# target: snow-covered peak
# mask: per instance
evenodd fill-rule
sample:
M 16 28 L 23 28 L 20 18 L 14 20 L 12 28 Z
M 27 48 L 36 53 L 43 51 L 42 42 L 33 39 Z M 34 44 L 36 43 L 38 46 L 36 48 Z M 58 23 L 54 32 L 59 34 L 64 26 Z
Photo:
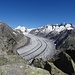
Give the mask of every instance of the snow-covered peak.
M 22 31 L 23 32 L 27 32 L 25 31 L 28 29 L 23 26 L 19 26 L 16 28 L 14 29 L 18 29 Z
M 30 29 L 29 29 L 23 26 L 19 26 L 14 29 L 16 29 L 21 30 L 23 33 L 24 34 L 28 33 L 34 28 Z
M 72 24 L 62 23 L 60 25 L 58 24 L 48 24 L 39 28 L 35 28 L 29 29 L 23 26 L 19 26 L 16 28 L 14 29 L 18 29 L 22 31 L 24 35 L 25 34 L 31 32 L 33 29 L 35 33 L 45 33 L 54 32 L 52 31 L 60 33 L 61 31 L 66 30 L 72 30 L 73 28 Z
M 66 24 L 66 26 L 65 26 L 67 30 L 72 30 L 73 28 L 71 24 Z
M 43 31 L 49 33 L 47 32 L 55 31 L 59 33 L 60 32 L 64 30 L 72 30 L 73 28 L 71 24 L 62 23 L 61 25 L 57 24 L 51 25 L 52 24 L 48 24 L 42 27 Z

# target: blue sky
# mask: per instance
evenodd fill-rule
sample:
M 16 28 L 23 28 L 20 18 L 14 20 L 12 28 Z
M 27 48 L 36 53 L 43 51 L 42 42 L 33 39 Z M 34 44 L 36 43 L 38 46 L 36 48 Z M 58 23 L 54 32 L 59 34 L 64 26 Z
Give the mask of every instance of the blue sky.
M 75 0 L 0 0 L 0 21 L 1 19 L 4 23 L 5 22 L 10 26 L 14 28 L 18 26 L 19 25 L 24 26 L 30 28 L 40 27 L 46 24 L 58 24 L 56 23 L 60 24 L 62 22 L 72 23 L 75 24 Z

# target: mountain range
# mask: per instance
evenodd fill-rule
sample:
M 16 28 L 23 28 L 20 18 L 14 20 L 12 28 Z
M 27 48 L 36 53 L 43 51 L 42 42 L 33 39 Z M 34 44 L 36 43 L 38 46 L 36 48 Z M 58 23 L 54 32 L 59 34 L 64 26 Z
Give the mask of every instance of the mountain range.
M 37 28 L 28 29 L 24 27 L 18 26 L 20 27 L 15 28 L 20 30 L 24 33 L 22 34 L 32 34 L 37 36 L 47 38 L 45 39 L 53 40 L 53 41 L 56 46 L 55 45 L 56 49 L 57 50 L 60 52 L 56 54 L 54 58 L 55 58 L 57 59 L 52 59 L 53 64 L 58 68 L 69 75 L 74 75 L 75 69 L 74 71 L 75 67 L 74 69 L 75 63 L 74 65 L 75 61 L 75 27 L 73 24 L 63 23 L 59 24 L 61 25 L 57 24 L 55 24 L 51 25 L 53 24 L 48 24 L 44 26 Z M 33 66 L 34 64 L 37 68 L 39 65 L 39 61 L 42 62 L 44 62 L 45 63 L 44 61 L 35 59 L 33 62 Z M 48 66 L 46 66 L 42 63 L 42 64 L 46 70 L 51 71 L 46 67 Z M 50 66 L 51 65 L 50 62 L 48 64 L 46 61 L 46 65 Z M 59 75 L 56 71 L 54 75 Z M 64 74 L 59 74 L 62 75 L 66 75 Z
M 29 29 L 23 26 L 19 26 L 16 28 L 14 29 L 19 29 L 20 30 L 24 33 L 27 33 L 25 32 L 30 33 L 34 34 L 35 32 L 35 35 L 38 35 L 38 33 L 47 34 L 51 32 L 55 32 L 59 33 L 64 30 L 72 30 L 74 27 L 74 25 L 63 22 L 64 23 L 59 24 L 61 25 L 57 24 L 48 24 L 44 26 L 37 28 L 33 28 Z
M 13 75 L 17 74 L 16 75 L 45 75 L 47 74 L 48 75 L 75 75 L 75 26 L 73 24 L 69 24 L 64 22 L 60 24 L 48 24 L 44 26 L 37 28 L 33 28 L 29 29 L 23 26 L 19 26 L 16 28 L 12 28 L 10 27 L 5 23 L 1 21 L 0 22 L 0 74 L 3 75 Z M 19 49 L 28 45 L 33 44 L 34 46 L 34 43 L 35 41 L 37 45 L 38 44 L 40 44 L 41 46 L 40 42 L 44 43 L 46 43 L 41 41 L 41 39 L 42 37 L 42 40 L 47 39 L 47 40 L 51 40 L 53 42 L 54 46 L 53 46 L 57 53 L 56 53 L 52 59 L 44 61 L 44 60 L 40 58 L 41 59 L 37 59 L 36 57 L 31 61 L 29 61 L 27 62 L 20 57 L 18 58 L 17 48 L 18 49 Z M 36 68 L 33 72 L 33 68 L 28 66 L 27 68 L 27 65 L 32 65 L 32 66 L 44 69 L 48 71 L 49 71 L 49 73 L 47 72 L 44 74 L 46 72 L 43 70 L 42 74 L 41 73 L 38 69 L 38 72 Z M 35 35 L 33 39 L 33 37 L 32 36 L 32 40 L 27 36 L 26 36 L 27 34 L 34 35 Z M 35 36 L 37 37 L 38 36 L 37 40 L 39 37 L 40 39 L 40 41 L 38 43 L 36 42 L 35 37 Z M 51 41 L 47 41 L 45 42 L 49 42 Z M 40 73 L 41 74 L 38 74 L 39 71 Z M 35 74 L 36 72 L 37 71 L 37 74 Z M 43 45 L 47 46 L 44 44 L 43 44 Z M 31 53 L 33 51 L 32 49 Z M 11 72 L 15 73 L 13 74 L 11 74 L 13 73 Z M 28 47 L 27 49 L 29 49 Z M 33 43 L 32 42 L 33 40 Z

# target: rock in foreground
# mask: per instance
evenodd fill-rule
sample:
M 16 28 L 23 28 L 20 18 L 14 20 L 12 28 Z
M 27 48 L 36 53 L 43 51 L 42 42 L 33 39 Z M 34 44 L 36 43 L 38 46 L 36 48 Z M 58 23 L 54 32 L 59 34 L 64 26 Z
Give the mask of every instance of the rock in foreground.
M 5 65 L 0 67 L 0 75 L 50 75 L 49 72 L 46 71 L 39 68 L 35 68 L 24 64 L 22 63 L 19 63 L 15 64 L 9 65 L 11 64 L 7 65 Z

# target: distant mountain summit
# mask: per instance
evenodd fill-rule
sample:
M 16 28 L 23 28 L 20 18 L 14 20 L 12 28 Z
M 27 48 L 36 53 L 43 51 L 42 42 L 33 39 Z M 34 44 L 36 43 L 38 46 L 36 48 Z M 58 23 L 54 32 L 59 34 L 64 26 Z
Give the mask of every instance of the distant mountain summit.
M 37 33 L 40 32 L 41 33 L 45 33 L 54 32 L 58 32 L 58 33 L 64 30 L 72 30 L 73 29 L 73 25 L 69 24 L 63 24 L 57 25 L 59 24 L 50 25 L 52 24 L 48 24 L 40 28 L 33 30 Z
M 29 29 L 23 26 L 19 26 L 14 29 L 22 31 L 23 34 L 28 33 L 32 30 L 34 29 L 32 28 L 33 29 Z
M 40 35 L 45 34 L 47 34 L 51 32 L 54 32 L 59 33 L 64 30 L 71 30 L 75 27 L 71 24 L 69 24 L 64 22 L 59 25 L 60 24 L 48 24 L 39 28 L 35 28 L 29 29 L 23 26 L 19 26 L 16 28 L 14 29 L 19 29 L 20 30 L 24 33 L 29 33 L 37 35 L 42 34 Z

